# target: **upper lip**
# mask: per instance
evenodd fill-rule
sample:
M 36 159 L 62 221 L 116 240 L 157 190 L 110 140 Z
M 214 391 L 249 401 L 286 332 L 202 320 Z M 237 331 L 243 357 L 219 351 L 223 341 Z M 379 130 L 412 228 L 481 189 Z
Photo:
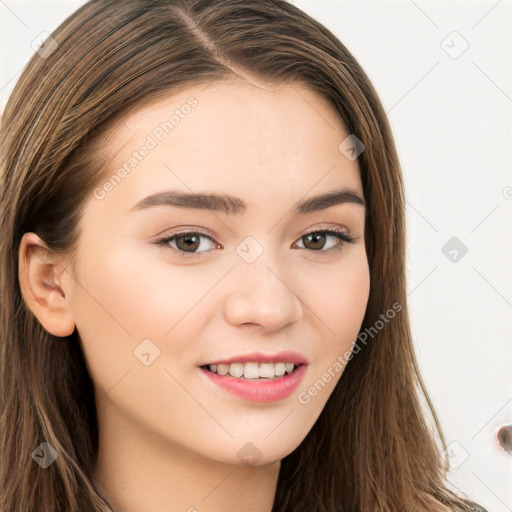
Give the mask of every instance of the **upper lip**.
M 268 363 L 289 362 L 298 365 L 302 364 L 306 365 L 309 364 L 308 360 L 299 353 L 291 351 L 284 351 L 273 354 L 266 354 L 259 352 L 255 352 L 233 356 L 228 358 L 221 358 L 199 365 L 202 366 L 216 364 L 224 364 L 253 362 L 264 363 Z

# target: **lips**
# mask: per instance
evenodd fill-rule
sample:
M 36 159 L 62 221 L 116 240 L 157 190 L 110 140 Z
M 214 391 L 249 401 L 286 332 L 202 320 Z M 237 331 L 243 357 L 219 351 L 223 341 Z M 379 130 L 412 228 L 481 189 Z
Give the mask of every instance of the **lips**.
M 294 369 L 292 373 L 273 379 L 244 379 L 243 377 L 223 376 L 203 368 L 200 369 L 202 376 L 208 382 L 223 389 L 233 395 L 245 401 L 254 402 L 272 402 L 287 399 L 298 386 L 306 373 L 307 365 L 302 363 Z
M 273 354 L 254 352 L 225 357 L 214 358 L 199 365 L 202 375 L 211 383 L 246 401 L 257 402 L 272 402 L 284 399 L 289 396 L 302 380 L 309 362 L 303 355 L 294 351 L 282 351 Z M 259 369 L 259 378 L 251 377 L 255 370 L 254 366 Z M 283 371 L 284 367 L 293 366 L 291 373 Z M 273 364 L 275 370 L 279 369 L 274 376 L 270 370 Z M 236 376 L 226 373 L 229 366 L 229 373 L 232 369 Z M 217 373 L 222 366 L 222 374 Z

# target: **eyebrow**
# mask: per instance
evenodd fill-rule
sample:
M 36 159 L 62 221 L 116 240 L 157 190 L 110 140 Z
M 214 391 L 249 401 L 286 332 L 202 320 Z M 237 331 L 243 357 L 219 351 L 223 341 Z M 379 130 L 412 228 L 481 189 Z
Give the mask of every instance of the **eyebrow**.
M 156 207 L 169 206 L 173 206 L 183 208 L 191 208 L 222 212 L 233 215 L 239 215 L 244 213 L 247 209 L 247 205 L 242 199 L 235 196 L 224 194 L 202 193 L 194 193 L 182 192 L 174 190 L 169 190 L 157 193 L 146 197 L 134 205 L 129 211 L 138 211 Z M 365 201 L 359 194 L 352 190 L 348 189 L 336 190 L 312 197 L 295 204 L 293 208 L 292 214 L 303 214 L 323 210 L 335 205 L 349 203 L 365 206 Z

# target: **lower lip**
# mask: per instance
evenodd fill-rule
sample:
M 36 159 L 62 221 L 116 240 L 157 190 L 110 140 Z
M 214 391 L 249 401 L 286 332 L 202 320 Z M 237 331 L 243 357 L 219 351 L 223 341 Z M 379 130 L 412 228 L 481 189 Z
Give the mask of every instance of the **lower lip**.
M 290 374 L 286 374 L 282 377 L 267 381 L 246 380 L 230 376 L 222 376 L 218 374 L 202 368 L 201 369 L 212 382 L 235 395 L 245 400 L 257 402 L 272 402 L 286 398 L 296 389 L 303 377 L 306 370 L 306 365 L 300 365 Z

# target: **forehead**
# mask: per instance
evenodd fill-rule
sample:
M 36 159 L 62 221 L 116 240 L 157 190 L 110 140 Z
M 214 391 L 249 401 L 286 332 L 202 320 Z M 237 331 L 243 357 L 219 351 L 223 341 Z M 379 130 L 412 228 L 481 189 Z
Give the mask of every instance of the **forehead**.
M 300 84 L 256 85 L 238 80 L 192 86 L 131 111 L 120 118 L 115 131 L 108 137 L 112 158 L 109 166 L 111 174 L 122 168 L 126 170 L 121 189 L 133 199 L 168 188 L 181 189 L 187 191 L 221 190 L 253 197 L 259 191 L 266 200 L 273 197 L 282 198 L 282 193 L 301 196 L 318 183 L 323 189 L 345 186 L 360 191 L 359 167 L 356 161 L 349 161 L 339 149 L 340 144 L 349 135 L 339 115 L 324 97 Z
M 238 79 L 193 86 L 138 108 L 132 108 L 131 112 L 120 118 L 117 132 L 113 138 L 113 144 L 118 150 L 128 145 L 134 146 L 149 135 L 153 135 L 159 145 L 174 145 L 174 153 L 182 148 L 191 156 L 208 154 L 213 155 L 223 154 L 227 156 L 241 151 L 246 159 L 271 152 L 295 150 L 304 153 L 308 150 L 332 149 L 342 135 L 349 135 L 339 115 L 324 97 L 301 84 L 255 85 Z

